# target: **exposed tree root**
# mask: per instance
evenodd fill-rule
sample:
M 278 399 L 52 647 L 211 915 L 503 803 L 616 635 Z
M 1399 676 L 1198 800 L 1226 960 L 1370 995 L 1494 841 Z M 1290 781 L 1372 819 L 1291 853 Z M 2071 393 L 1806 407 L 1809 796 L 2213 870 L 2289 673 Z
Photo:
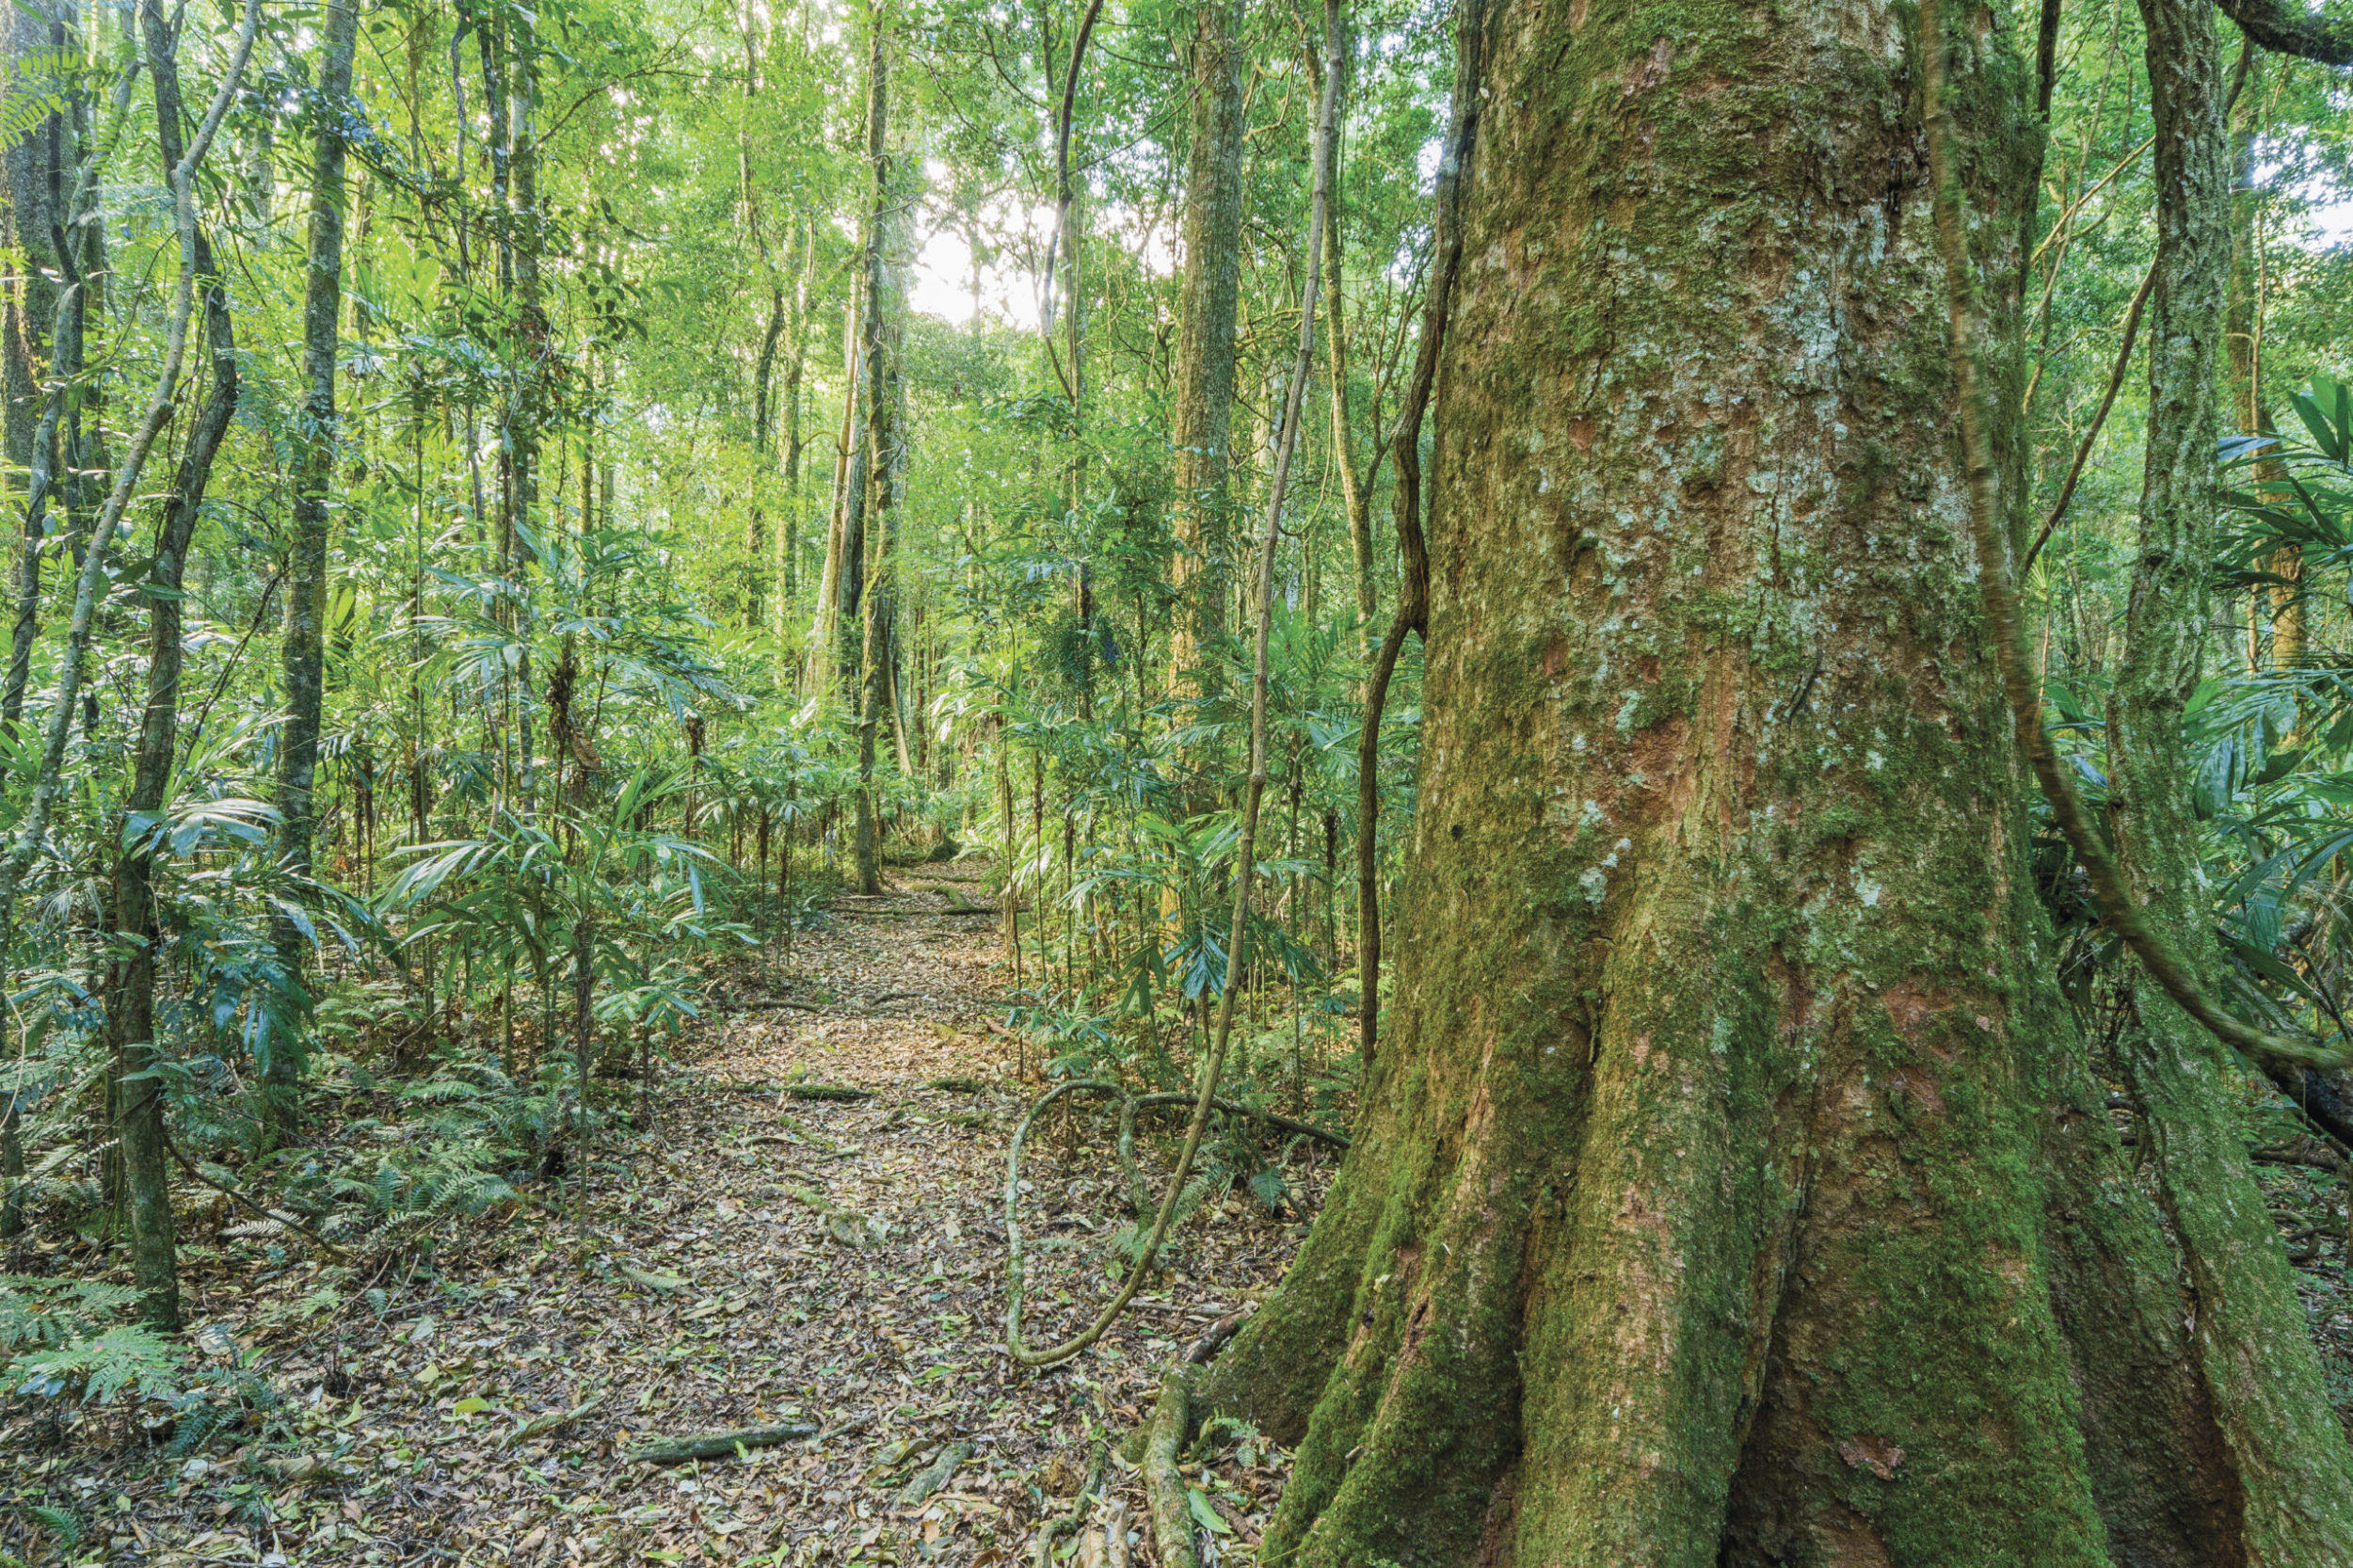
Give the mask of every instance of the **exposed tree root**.
M 1060 1537 L 1081 1528 L 1091 1504 L 1098 1494 L 1106 1463 L 1107 1448 L 1098 1445 L 1085 1480 L 1080 1489 L 1068 1513 L 1048 1520 L 1036 1537 L 1032 1556 L 1032 1568 L 1052 1568 L 1054 1544 Z
M 633 1450 L 628 1457 L 640 1464 L 662 1465 L 732 1456 L 739 1448 L 750 1450 L 819 1436 L 822 1429 L 812 1424 L 795 1423 L 747 1428 L 650 1442 Z
M 1186 1486 L 1177 1465 L 1190 1417 L 1190 1373 L 1180 1368 L 1168 1374 L 1149 1422 L 1142 1466 L 1160 1568 L 1199 1568 Z
M 782 1097 L 799 1100 L 819 1101 L 857 1101 L 875 1097 L 873 1092 L 851 1086 L 816 1083 L 794 1083 L 784 1085 L 780 1092 Z

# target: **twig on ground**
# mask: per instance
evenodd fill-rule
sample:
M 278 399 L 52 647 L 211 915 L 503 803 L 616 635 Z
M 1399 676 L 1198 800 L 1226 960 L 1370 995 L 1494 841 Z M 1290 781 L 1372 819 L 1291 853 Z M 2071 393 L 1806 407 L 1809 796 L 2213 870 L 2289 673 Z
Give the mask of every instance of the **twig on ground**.
M 1235 1312 L 1220 1319 L 1209 1326 L 1187 1350 L 1184 1360 L 1189 1366 L 1202 1366 L 1208 1364 L 1239 1330 L 1249 1315 L 1245 1312 Z
M 959 1441 L 946 1446 L 932 1463 L 910 1478 L 895 1499 L 895 1506 L 902 1508 L 916 1508 L 947 1482 L 953 1473 L 974 1451 L 974 1446 L 968 1442 Z
M 502 1440 L 502 1447 L 510 1448 L 559 1432 L 596 1411 L 602 1403 L 602 1395 L 594 1395 L 568 1410 L 548 1413 L 521 1423 Z
M 661 1465 L 732 1456 L 739 1448 L 746 1450 L 826 1435 L 816 1424 L 790 1423 L 740 1429 L 648 1442 L 632 1450 L 627 1457 L 634 1463 Z

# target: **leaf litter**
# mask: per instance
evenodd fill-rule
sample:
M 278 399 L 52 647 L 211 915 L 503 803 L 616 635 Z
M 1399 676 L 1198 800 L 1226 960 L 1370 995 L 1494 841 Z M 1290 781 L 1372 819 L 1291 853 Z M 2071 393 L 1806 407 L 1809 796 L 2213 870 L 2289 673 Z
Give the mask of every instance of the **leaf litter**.
M 1030 1563 L 1043 1535 L 1055 1562 L 1153 1561 L 1143 1491 L 1115 1448 L 1145 1417 L 1162 1373 L 1196 1336 L 1271 1291 L 1306 1227 L 1240 1191 L 1216 1194 L 1173 1237 L 1160 1274 L 1093 1352 L 1042 1374 L 1013 1368 L 1001 1350 L 1003 1144 L 1039 1080 L 1016 1077 L 1024 1054 L 989 1018 L 1000 1009 L 988 927 L 939 916 L 962 900 L 952 888 L 866 903 L 902 917 L 837 921 L 748 963 L 659 1086 L 654 1128 L 592 1148 L 585 1193 L 548 1192 L 538 1207 L 446 1227 L 429 1257 L 377 1258 L 373 1272 L 273 1259 L 270 1238 L 198 1252 L 184 1274 L 193 1355 L 242 1368 L 269 1391 L 267 1416 L 180 1461 L 131 1419 L 93 1411 L 65 1423 L 18 1408 L 0 1430 L 1 1548 L 31 1561 L 300 1564 Z M 1111 1290 L 1110 1244 L 1128 1214 L 1108 1117 L 1078 1112 L 1053 1125 L 1025 1163 L 1024 1231 L 1037 1234 L 1030 1308 L 1040 1337 L 1075 1330 Z M 1248 1432 L 1186 1468 L 1205 1560 L 1250 1561 L 1289 1457 Z M 658 1440 L 757 1429 L 796 1435 L 673 1465 L 634 1457 Z M 1302 1146 L 1283 1173 L 1306 1213 L 1329 1182 L 1330 1157 Z M 85 1527 L 72 1556 L 35 1509 L 64 1512 Z M 1101 1496 L 1066 1528 L 1083 1476 L 1101 1464 Z M 871 1098 L 792 1093 L 813 1084 L 866 1091 Z M 1158 1183 L 1161 1151 L 1138 1147 L 1139 1164 Z

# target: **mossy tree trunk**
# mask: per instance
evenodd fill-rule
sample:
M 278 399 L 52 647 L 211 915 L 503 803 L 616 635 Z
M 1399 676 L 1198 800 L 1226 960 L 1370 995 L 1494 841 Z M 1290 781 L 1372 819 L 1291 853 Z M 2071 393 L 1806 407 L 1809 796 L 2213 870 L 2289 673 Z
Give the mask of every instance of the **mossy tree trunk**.
M 344 233 L 345 123 L 358 31 L 358 0 L 342 0 L 328 7 L 317 87 L 321 104 L 315 134 L 304 311 L 302 440 L 297 460 L 281 664 L 287 703 L 277 776 L 280 863 L 293 874 L 309 875 L 316 820 L 314 792 L 324 694 L 323 628 L 326 616 L 330 491 L 339 432 L 336 395 Z M 264 1109 L 269 1129 L 283 1142 L 297 1134 L 297 1041 L 274 1035 L 268 1041 L 264 1069 Z M 272 925 L 279 960 L 291 978 L 302 974 L 304 937 L 292 920 L 281 914 Z
M 2212 12 L 2201 0 L 2142 0 L 2155 128 L 2158 250 L 2151 316 L 2150 392 L 2144 485 L 2121 664 L 2107 712 L 2110 823 L 2136 896 L 2211 993 L 2221 968 L 2202 884 L 2185 732 L 2186 705 L 2203 669 L 2218 486 L 2217 453 L 2221 419 L 2216 368 L 2225 333 L 2233 241 L 2220 59 Z M 2197 1304 L 2190 1332 L 2237 1496 L 2247 1561 L 2282 1564 L 2353 1560 L 2353 1456 L 2330 1406 L 2293 1278 L 2229 1109 L 2229 1064 L 2217 1042 L 2151 982 L 2136 981 L 2120 1051 L 2146 1128 L 2158 1198 L 2179 1248 L 2186 1293 Z
M 2033 1565 L 2242 1561 L 2232 1487 L 2152 1211 L 2127 1180 L 2048 970 L 2054 952 L 2025 857 L 2026 782 L 1984 633 L 1961 457 L 1944 271 L 1931 222 L 1913 8 L 1855 0 L 1777 13 L 1709 0 L 1670 13 L 1612 0 L 1545 8 L 1509 0 L 1487 12 L 1483 122 L 1462 191 L 1463 268 L 1441 364 L 1432 489 L 1433 584 L 1418 811 L 1397 924 L 1398 984 L 1352 1152 L 1288 1280 L 1212 1370 L 1195 1408 L 1243 1408 L 1301 1450 L 1263 1555 L 1295 1564 Z M 2033 88 L 2004 36 L 1953 17 L 1946 71 L 1981 278 L 2013 279 Z M 2015 407 L 2017 323 L 2008 286 L 1982 296 L 2002 404 Z

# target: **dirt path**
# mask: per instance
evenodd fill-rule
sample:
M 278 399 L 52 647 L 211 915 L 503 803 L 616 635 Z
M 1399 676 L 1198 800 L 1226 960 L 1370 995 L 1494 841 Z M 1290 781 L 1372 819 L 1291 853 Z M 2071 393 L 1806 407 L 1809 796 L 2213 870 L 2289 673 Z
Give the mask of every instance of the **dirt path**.
M 660 1090 L 654 1131 L 593 1150 L 584 1223 L 534 1209 L 443 1234 L 428 1263 L 361 1262 L 375 1285 L 298 1260 L 273 1272 L 261 1247 L 226 1240 L 189 1278 L 191 1338 L 220 1365 L 241 1356 L 279 1403 L 190 1461 L 168 1457 L 120 1416 L 91 1416 L 59 1432 L 24 1415 L 0 1430 L 0 1478 L 8 1504 L 0 1547 L 31 1561 L 306 1564 L 727 1562 L 1028 1563 L 1042 1518 L 1064 1513 L 1102 1433 L 1122 1434 L 1147 1408 L 1160 1372 L 1210 1320 L 1251 1301 L 1275 1279 L 1305 1227 L 1239 1192 L 1215 1197 L 1179 1235 L 1168 1272 L 1096 1351 L 1044 1375 L 1014 1369 L 1000 1349 L 1004 1256 L 999 1212 L 1006 1139 L 1036 1085 L 1015 1082 L 1016 1045 L 989 1029 L 991 924 L 923 888 L 960 881 L 959 898 L 984 901 L 969 867 L 903 871 L 904 890 L 878 901 L 842 900 L 830 925 L 743 975 L 735 1008 L 696 1034 Z M 1103 1119 L 1087 1114 L 1038 1140 L 1028 1165 L 1033 1340 L 1070 1327 L 1104 1295 L 1103 1245 L 1126 1218 Z M 1247 1443 L 1201 1478 L 1228 1561 L 1244 1556 L 1279 1485 L 1282 1456 Z M 714 1462 L 657 1469 L 624 1457 L 646 1438 L 798 1420 L 828 1434 Z M 970 1452 L 920 1504 L 899 1506 L 907 1480 L 959 1443 Z M 801 1078 L 872 1091 L 851 1104 L 784 1098 L 779 1087 Z M 65 1509 L 85 1525 L 79 1551 L 63 1558 L 33 1508 Z M 1107 1488 L 1142 1519 L 1141 1497 L 1114 1454 Z M 1326 1176 L 1301 1157 L 1285 1173 L 1311 1204 Z M 560 1430 L 509 1444 L 518 1428 L 577 1412 Z M 303 1306 L 341 1277 L 340 1305 Z

